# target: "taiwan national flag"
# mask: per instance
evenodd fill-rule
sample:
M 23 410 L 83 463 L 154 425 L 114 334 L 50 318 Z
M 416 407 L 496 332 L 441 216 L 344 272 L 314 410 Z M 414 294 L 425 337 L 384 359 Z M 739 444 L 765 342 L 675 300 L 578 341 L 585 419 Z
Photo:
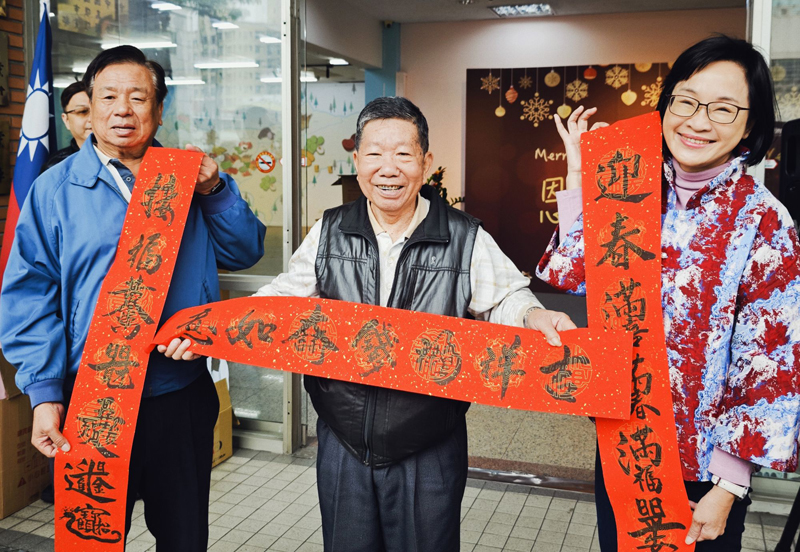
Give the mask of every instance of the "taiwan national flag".
M 5 271 L 20 211 L 33 182 L 39 174 L 50 153 L 55 151 L 56 141 L 51 60 L 51 33 L 48 16 L 50 4 L 42 2 L 42 15 L 36 43 L 33 65 L 23 115 L 17 155 L 0 256 L 0 276 Z

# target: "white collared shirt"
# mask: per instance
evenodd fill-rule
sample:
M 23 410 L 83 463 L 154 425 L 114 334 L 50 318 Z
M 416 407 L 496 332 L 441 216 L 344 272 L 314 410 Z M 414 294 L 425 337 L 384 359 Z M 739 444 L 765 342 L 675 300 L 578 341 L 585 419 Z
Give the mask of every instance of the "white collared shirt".
M 543 307 L 528 288 L 530 280 L 521 273 L 507 256 L 502 252 L 493 239 L 483 228 L 478 228 L 470 266 L 470 282 L 472 295 L 468 310 L 477 319 L 513 326 L 523 326 L 525 313 L 532 307 Z M 315 266 L 321 231 L 322 220 L 318 220 L 311 229 L 290 260 L 288 272 L 282 274 L 256 292 L 254 296 L 284 296 L 319 297 Z M 418 194 L 417 206 L 414 216 L 405 232 L 394 243 L 386 231 L 380 226 L 369 208 L 368 212 L 378 242 L 380 265 L 380 306 L 386 306 L 394 281 L 397 260 L 405 243 L 428 214 L 429 201 Z
M 126 202 L 130 203 L 132 194 L 130 190 L 123 180 L 116 167 L 111 163 L 112 159 L 106 155 L 98 148 L 96 144 L 93 144 L 94 149 L 102 165 L 105 166 L 112 176 Z

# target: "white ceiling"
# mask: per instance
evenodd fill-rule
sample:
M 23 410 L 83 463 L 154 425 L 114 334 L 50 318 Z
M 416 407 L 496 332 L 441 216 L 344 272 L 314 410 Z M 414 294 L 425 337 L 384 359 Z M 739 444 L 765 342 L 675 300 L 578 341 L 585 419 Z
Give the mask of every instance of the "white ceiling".
M 464 5 L 461 0 L 346 0 L 352 7 L 380 20 L 404 23 L 421 22 L 474 20 L 499 18 L 488 7 L 495 5 L 526 4 L 531 2 L 516 0 L 473 0 Z M 745 8 L 748 0 L 562 0 L 550 0 L 549 3 L 557 16 L 655 11 L 731 8 Z

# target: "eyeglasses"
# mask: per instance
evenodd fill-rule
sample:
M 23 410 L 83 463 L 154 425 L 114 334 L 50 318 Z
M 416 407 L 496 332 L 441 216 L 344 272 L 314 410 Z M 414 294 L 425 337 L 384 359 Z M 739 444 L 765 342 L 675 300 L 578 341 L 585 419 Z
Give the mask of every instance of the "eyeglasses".
M 63 112 L 68 115 L 73 114 L 79 117 L 84 117 L 88 116 L 90 112 L 90 108 L 78 108 L 68 111 Z
M 688 118 L 694 116 L 700 107 L 705 107 L 710 121 L 720 124 L 730 124 L 735 121 L 740 111 L 750 109 L 719 101 L 706 103 L 702 103 L 692 97 L 680 95 L 671 95 L 669 101 L 669 111 L 676 116 Z

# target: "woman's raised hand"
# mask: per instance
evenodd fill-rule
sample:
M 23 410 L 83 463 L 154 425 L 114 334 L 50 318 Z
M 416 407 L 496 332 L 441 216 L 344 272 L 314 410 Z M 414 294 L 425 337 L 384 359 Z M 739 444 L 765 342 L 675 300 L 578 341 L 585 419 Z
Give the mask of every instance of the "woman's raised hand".
M 568 166 L 568 172 L 566 180 L 566 189 L 581 188 L 581 156 L 580 145 L 581 135 L 588 130 L 594 130 L 609 125 L 604 122 L 597 122 L 589 129 L 589 118 L 597 112 L 597 108 L 586 109 L 580 105 L 569 117 L 565 126 L 560 117 L 556 113 L 554 117 L 558 132 L 564 143 Z

